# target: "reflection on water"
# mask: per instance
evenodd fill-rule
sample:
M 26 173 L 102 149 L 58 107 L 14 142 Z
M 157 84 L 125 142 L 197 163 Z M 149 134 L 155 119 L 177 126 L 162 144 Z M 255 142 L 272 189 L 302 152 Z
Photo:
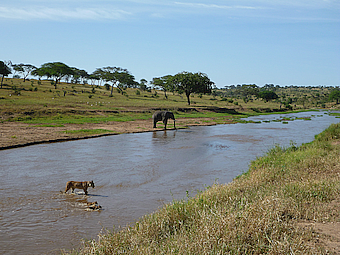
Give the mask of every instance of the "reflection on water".
M 285 124 L 268 120 L 280 119 L 282 115 L 257 116 L 250 119 L 260 123 L 222 125 L 203 127 L 194 127 L 187 130 L 173 130 L 144 133 L 120 135 L 68 142 L 38 145 L 22 148 L 0 151 L 0 236 L 0 253 L 13 254 L 49 254 L 62 248 L 69 249 L 78 245 L 81 238 L 95 238 L 102 228 L 112 230 L 114 226 L 125 226 L 144 215 L 152 212 L 167 202 L 185 197 L 187 190 L 192 195 L 206 185 L 211 185 L 216 179 L 220 183 L 226 183 L 248 169 L 249 162 L 262 155 L 276 144 L 288 146 L 292 141 L 298 145 L 312 141 L 315 134 L 319 133 L 333 123 L 339 122 L 339 119 L 320 113 L 301 113 L 287 115 L 283 117 L 301 117 L 315 115 L 311 120 L 298 119 Z M 94 180 L 96 189 L 88 188 L 89 196 L 84 196 L 81 191 L 76 190 L 79 194 L 63 194 L 59 192 L 64 189 L 68 180 L 81 181 Z M 90 212 L 85 210 L 85 203 L 96 201 L 104 210 Z

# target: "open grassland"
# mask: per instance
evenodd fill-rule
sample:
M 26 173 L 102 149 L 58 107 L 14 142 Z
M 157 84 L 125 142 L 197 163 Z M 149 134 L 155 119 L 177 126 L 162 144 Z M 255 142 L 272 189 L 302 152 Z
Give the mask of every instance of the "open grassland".
M 73 252 L 73 254 L 332 254 L 332 247 L 339 248 L 340 240 L 320 233 L 314 227 L 316 223 L 324 226 L 339 227 L 340 197 L 340 124 L 334 124 L 322 133 L 316 136 L 314 142 L 297 147 L 293 145 L 287 148 L 277 147 L 272 149 L 264 156 L 252 162 L 249 171 L 238 177 L 228 185 L 216 184 L 199 193 L 194 197 L 190 197 L 167 204 L 154 213 L 145 216 L 132 225 L 124 229 L 99 235 L 98 240 L 89 241 L 79 250 Z
M 115 88 L 112 93 L 103 86 L 62 83 L 55 87 L 49 80 L 30 80 L 25 82 L 21 79 L 5 78 L 3 87 L 0 91 L 0 121 L 19 121 L 27 123 L 97 123 L 111 121 L 128 121 L 151 118 L 152 112 L 159 109 L 174 111 L 177 117 L 212 117 L 217 118 L 229 114 L 235 116 L 242 114 L 257 114 L 268 112 L 286 110 L 278 100 L 266 102 L 261 99 L 251 99 L 246 102 L 239 97 L 227 98 L 217 93 L 210 95 L 204 95 L 192 94 L 190 107 L 187 103 L 186 96 L 168 92 L 166 99 L 163 91 L 156 90 L 144 91 L 133 88 L 129 88 L 120 93 Z M 313 105 L 307 105 L 308 98 L 315 98 L 314 93 L 321 94 L 325 89 L 319 91 L 302 89 L 299 93 L 295 90 L 288 89 L 283 92 L 277 90 L 278 94 L 286 98 L 290 96 L 297 98 L 297 94 L 301 94 L 306 100 L 302 101 L 297 99 L 292 110 L 310 109 Z M 324 106 L 329 107 L 335 105 L 330 103 Z

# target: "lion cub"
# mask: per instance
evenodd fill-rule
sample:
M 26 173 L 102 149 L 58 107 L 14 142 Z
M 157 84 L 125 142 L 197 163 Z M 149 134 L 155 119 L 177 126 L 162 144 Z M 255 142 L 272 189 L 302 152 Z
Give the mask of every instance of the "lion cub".
M 70 192 L 74 193 L 74 189 L 83 189 L 83 190 L 85 193 L 86 196 L 88 194 L 87 190 L 89 186 L 90 187 L 94 188 L 95 186 L 93 180 L 92 181 L 80 182 L 72 181 L 68 181 L 66 185 L 65 192 L 65 193 L 69 190 L 71 189 L 72 191 Z

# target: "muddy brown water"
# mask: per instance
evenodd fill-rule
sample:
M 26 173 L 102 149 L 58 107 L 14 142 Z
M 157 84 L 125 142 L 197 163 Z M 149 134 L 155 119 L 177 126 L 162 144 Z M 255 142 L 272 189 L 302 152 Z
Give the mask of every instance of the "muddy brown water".
M 94 239 L 102 229 L 111 230 L 134 222 L 144 215 L 151 213 L 172 200 L 185 198 L 187 193 L 193 197 L 197 190 L 201 190 L 215 182 L 226 183 L 247 170 L 250 162 L 265 153 L 276 144 L 288 147 L 292 142 L 298 145 L 312 141 L 315 135 L 327 128 L 332 123 L 338 123 L 340 119 L 321 112 L 310 112 L 284 115 L 270 115 L 247 118 L 262 123 L 254 123 L 195 127 L 185 130 L 174 130 L 120 135 L 68 142 L 37 145 L 21 148 L 0 151 L 0 254 L 43 254 L 60 253 L 60 249 L 75 249 L 83 239 Z M 89 196 L 84 196 L 78 189 L 76 194 L 61 194 L 59 190 L 64 190 L 66 182 L 70 180 L 80 181 L 94 180 L 96 188 L 89 188 Z M 96 201 L 103 207 L 102 211 L 86 211 L 84 203 Z M 311 117 L 311 120 L 296 119 L 293 121 L 275 122 L 282 117 Z

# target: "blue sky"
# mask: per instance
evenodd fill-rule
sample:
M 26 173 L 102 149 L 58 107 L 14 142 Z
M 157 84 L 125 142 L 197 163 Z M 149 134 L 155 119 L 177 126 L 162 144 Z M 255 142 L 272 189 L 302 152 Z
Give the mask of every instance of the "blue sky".
M 10 60 L 14 63 L 32 64 L 39 67 L 44 63 L 59 61 L 92 73 L 96 68 L 110 66 L 126 68 L 135 76 L 137 81 L 143 78 L 149 81 L 153 78 L 185 71 L 206 73 L 218 88 L 233 84 L 256 84 L 261 87 L 266 83 L 284 86 L 289 85 L 340 85 L 340 0 L 198 0 L 191 1 L 183 0 L 174 1 L 144 0 L 9 0 L 2 0 L 0 4 L 0 60 Z

